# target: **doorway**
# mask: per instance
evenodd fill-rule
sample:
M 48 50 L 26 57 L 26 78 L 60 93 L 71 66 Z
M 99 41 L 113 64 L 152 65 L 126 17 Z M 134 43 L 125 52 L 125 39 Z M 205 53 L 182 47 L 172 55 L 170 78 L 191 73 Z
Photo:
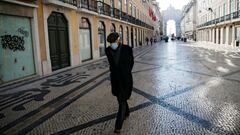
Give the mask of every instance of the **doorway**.
M 56 70 L 70 66 L 70 58 L 69 43 L 68 26 L 68 22 L 64 15 L 61 13 L 53 12 L 49 17 L 47 21 L 48 21 L 48 26 L 49 44 L 50 54 L 52 69 L 53 71 Z

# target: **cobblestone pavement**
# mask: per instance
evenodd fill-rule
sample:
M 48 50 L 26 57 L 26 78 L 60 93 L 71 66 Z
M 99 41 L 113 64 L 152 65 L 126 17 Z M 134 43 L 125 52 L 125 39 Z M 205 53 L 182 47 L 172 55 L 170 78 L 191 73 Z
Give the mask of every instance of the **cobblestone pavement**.
M 135 63 L 133 71 L 134 83 L 134 88 L 129 103 L 131 114 L 129 118 L 125 121 L 121 134 L 126 135 L 155 135 L 159 134 L 164 135 L 178 134 L 182 135 L 209 134 L 223 135 L 228 134 L 240 134 L 240 52 L 232 52 L 220 51 L 187 45 L 182 42 L 175 41 L 167 43 L 160 42 L 152 46 L 146 46 L 134 49 Z M 116 99 L 111 94 L 107 60 L 103 59 L 53 74 L 49 76 L 38 78 L 7 86 L 0 86 L 0 134 L 39 134 L 43 135 L 48 134 L 60 134 L 107 135 L 113 134 L 116 113 L 118 108 Z

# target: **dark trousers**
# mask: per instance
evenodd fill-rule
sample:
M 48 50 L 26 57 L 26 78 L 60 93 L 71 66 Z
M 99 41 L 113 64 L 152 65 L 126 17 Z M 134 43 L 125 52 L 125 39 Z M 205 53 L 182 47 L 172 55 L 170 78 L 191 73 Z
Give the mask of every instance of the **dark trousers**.
M 115 125 L 115 129 L 121 129 L 124 121 L 125 117 L 128 116 L 130 112 L 129 111 L 129 107 L 127 101 L 128 100 L 123 100 L 122 98 L 118 97 L 117 99 L 118 101 L 119 107 L 117 115 L 117 117 Z

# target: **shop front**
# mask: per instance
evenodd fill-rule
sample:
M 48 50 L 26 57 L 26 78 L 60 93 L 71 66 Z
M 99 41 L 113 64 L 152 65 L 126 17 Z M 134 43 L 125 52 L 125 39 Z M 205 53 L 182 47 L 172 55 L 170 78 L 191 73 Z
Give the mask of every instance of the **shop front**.
M 34 47 L 34 36 L 32 32 L 33 16 L 33 8 L 25 8 L 22 6 L 9 3 L 0 3 L 3 8 L 7 8 L 0 11 L 0 84 L 1 84 L 13 81 L 34 75 L 36 74 L 35 64 Z M 7 9 L 12 9 L 15 9 L 13 13 Z M 23 12 L 27 10 L 29 12 Z

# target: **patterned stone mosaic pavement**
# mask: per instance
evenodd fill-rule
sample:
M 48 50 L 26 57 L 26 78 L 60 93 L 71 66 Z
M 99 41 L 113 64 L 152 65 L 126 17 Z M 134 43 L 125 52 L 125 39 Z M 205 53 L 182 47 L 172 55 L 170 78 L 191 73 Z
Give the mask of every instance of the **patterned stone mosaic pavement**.
M 215 134 L 219 135 L 231 134 L 236 135 L 240 134 L 240 52 L 233 52 L 219 51 L 186 45 L 182 42 L 175 41 L 167 43 L 160 42 L 152 46 L 145 46 L 134 49 L 135 63 L 133 71 L 134 83 L 133 93 L 129 103 L 131 114 L 129 118 L 125 121 L 121 134 L 126 135 L 154 135 L 159 134 L 163 135 L 176 134 L 188 135 L 203 134 Z M 56 73 L 49 76 L 38 78 L 7 86 L 0 86 L 0 134 L 39 134 L 43 135 L 48 134 L 57 134 L 109 135 L 113 134 L 116 113 L 118 108 L 116 99 L 111 95 L 108 68 L 108 64 L 105 58 L 87 63 L 80 66 Z

